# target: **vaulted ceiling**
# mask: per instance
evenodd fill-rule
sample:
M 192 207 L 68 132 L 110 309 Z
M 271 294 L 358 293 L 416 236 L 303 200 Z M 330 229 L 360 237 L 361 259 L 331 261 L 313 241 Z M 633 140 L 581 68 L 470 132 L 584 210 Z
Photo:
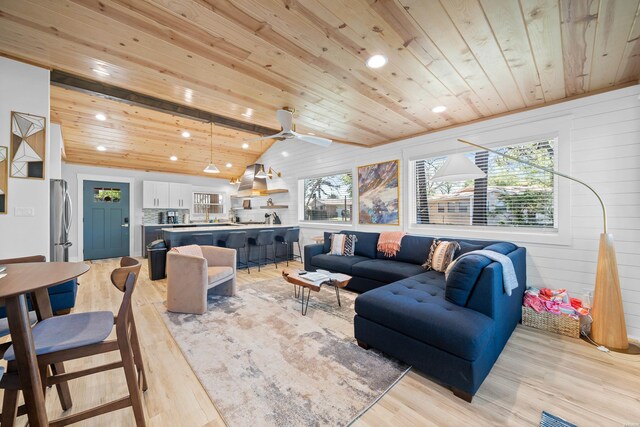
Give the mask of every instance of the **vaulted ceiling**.
M 0 52 L 70 73 L 250 123 L 278 129 L 274 110 L 287 105 L 298 109 L 296 130 L 369 146 L 480 119 L 637 82 L 640 77 L 640 0 L 185 0 L 0 0 Z M 74 122 L 76 150 L 69 149 L 70 160 L 92 143 L 88 133 L 70 116 L 60 117 L 65 131 Z M 366 68 L 365 59 L 376 52 L 388 56 L 389 64 L 377 70 Z M 73 97 L 57 90 L 56 111 L 68 110 Z M 437 105 L 446 105 L 448 111 L 438 114 L 430 110 Z
M 252 164 L 273 144 L 273 140 L 256 141 L 243 148 L 244 139 L 255 138 L 254 134 L 210 124 L 141 107 L 86 94 L 73 90 L 51 86 L 51 121 L 61 123 L 65 146 L 65 161 L 82 164 L 167 172 L 195 175 L 213 176 L 202 171 L 212 158 L 221 173 L 214 177 L 231 178 L 240 177 L 248 164 Z M 103 121 L 96 119 L 96 114 L 103 114 L 107 119 Z M 103 146 L 106 151 L 97 153 L 97 146 Z M 186 138 L 181 135 L 185 130 L 191 134 Z M 177 157 L 176 161 L 170 160 L 171 155 Z

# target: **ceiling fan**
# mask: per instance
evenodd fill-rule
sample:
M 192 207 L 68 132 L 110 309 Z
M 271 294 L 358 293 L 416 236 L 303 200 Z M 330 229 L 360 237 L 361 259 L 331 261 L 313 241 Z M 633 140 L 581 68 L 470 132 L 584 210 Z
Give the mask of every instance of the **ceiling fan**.
M 247 139 L 244 141 L 254 141 L 270 139 L 276 139 L 294 141 L 301 141 L 325 147 L 329 146 L 332 142 L 332 140 L 320 137 L 310 135 L 306 135 L 295 132 L 293 122 L 293 111 L 286 109 L 281 109 L 276 112 L 277 118 L 282 128 L 280 132 L 276 134 L 252 139 Z

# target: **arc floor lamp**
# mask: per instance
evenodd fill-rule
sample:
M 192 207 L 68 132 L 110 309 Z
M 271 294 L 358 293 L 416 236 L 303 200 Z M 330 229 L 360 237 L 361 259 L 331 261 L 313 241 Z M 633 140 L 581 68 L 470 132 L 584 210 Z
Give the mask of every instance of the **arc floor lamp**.
M 591 338 L 597 343 L 615 351 L 626 352 L 633 352 L 629 345 L 624 314 L 613 235 L 607 232 L 607 214 L 605 205 L 599 194 L 588 184 L 576 178 L 560 172 L 533 164 L 529 162 L 462 139 L 457 139 L 460 142 L 532 167 L 576 182 L 588 188 L 596 197 L 602 209 L 603 221 L 603 231 L 600 235 L 598 256 L 592 314 Z M 447 159 L 444 165 L 434 175 L 433 179 L 440 181 L 456 181 L 483 177 L 487 175 L 468 159 L 460 154 L 455 154 Z

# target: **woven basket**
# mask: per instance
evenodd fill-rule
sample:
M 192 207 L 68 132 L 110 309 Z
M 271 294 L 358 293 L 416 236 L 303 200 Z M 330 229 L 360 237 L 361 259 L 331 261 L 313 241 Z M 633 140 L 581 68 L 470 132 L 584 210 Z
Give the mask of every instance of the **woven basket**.
M 522 306 L 522 325 L 529 326 L 538 329 L 576 338 L 580 338 L 580 319 L 574 319 L 568 316 L 554 314 L 547 312 L 543 312 L 539 313 L 532 309 L 533 308 Z

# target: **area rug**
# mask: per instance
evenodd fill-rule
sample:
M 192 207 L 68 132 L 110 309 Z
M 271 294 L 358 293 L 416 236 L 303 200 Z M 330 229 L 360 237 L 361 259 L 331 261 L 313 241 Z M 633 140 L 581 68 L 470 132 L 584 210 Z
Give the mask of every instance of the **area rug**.
M 354 293 L 341 291 L 342 307 L 338 307 L 333 287 L 324 288 L 318 293 L 312 292 L 307 315 L 301 316 L 299 300 L 294 298 L 292 286 L 280 278 L 240 286 L 236 297 L 209 297 L 207 313 L 200 315 L 169 313 L 162 303 L 156 307 L 195 373 L 229 426 L 288 426 L 347 425 L 378 399 L 409 370 L 407 366 L 372 350 L 367 351 L 358 347 L 353 337 Z

